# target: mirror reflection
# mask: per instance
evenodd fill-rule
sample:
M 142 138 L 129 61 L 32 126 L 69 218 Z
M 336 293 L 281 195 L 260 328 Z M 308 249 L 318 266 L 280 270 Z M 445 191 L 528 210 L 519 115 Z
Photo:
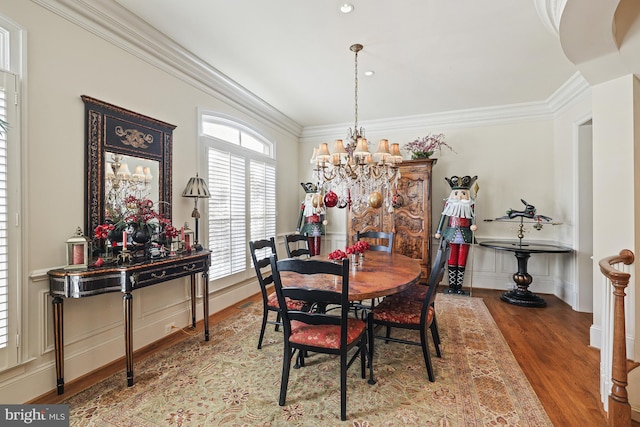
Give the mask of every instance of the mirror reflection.
M 160 199 L 158 179 L 159 173 L 159 162 L 152 160 L 105 151 L 104 163 L 105 167 L 105 190 L 104 211 L 105 219 L 115 221 L 123 216 L 126 204 L 125 199 L 129 196 L 133 196 L 139 199 L 150 199 L 156 207 Z

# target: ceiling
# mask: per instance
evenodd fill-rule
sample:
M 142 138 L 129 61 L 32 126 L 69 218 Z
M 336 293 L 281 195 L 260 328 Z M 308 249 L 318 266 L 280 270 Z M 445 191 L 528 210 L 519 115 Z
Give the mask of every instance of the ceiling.
M 564 55 L 557 34 L 547 28 L 538 14 L 534 0 L 396 0 L 392 2 L 380 0 L 353 0 L 354 10 L 350 15 L 339 12 L 340 1 L 334 0 L 131 0 L 115 0 L 120 4 L 194 54 L 304 127 L 354 122 L 355 86 L 354 53 L 348 48 L 356 42 L 365 46 L 358 56 L 359 77 L 358 104 L 359 124 L 369 120 L 413 116 L 485 107 L 545 101 L 578 70 Z M 367 69 L 376 71 L 372 78 L 362 75 Z

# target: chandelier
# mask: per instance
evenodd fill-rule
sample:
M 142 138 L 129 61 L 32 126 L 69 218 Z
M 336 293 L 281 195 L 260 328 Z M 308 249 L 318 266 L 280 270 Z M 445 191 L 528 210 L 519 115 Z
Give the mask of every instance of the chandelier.
M 393 209 L 392 196 L 397 187 L 397 183 L 400 176 L 398 165 L 402 160 L 399 144 L 395 143 L 390 145 L 388 139 L 381 139 L 375 152 L 371 154 L 364 128 L 358 126 L 358 54 L 364 47 L 360 44 L 350 45 L 350 50 L 355 53 L 355 120 L 354 127 L 348 129 L 346 147 L 342 139 L 334 140 L 332 154 L 329 149 L 328 143 L 321 143 L 319 147 L 315 147 L 311 161 L 314 166 L 314 178 L 323 192 L 335 194 L 330 198 L 325 196 L 325 204 L 330 208 L 329 201 L 341 208 L 347 207 L 361 213 L 368 207 L 379 208 L 384 205 L 391 213 Z

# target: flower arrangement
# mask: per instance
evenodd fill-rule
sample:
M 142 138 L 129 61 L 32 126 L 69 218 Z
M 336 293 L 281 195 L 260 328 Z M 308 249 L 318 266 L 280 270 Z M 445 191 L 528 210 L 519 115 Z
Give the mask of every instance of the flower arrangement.
M 128 195 L 124 200 L 123 212 L 119 218 L 110 218 L 107 223 L 98 225 L 94 231 L 94 238 L 103 240 L 108 238 L 111 231 L 115 231 L 120 233 L 132 227 L 134 230 L 146 232 L 149 237 L 156 235 L 163 240 L 170 240 L 178 236 L 178 231 L 165 216 L 157 212 L 154 208 L 154 204 L 151 200 L 138 198 L 132 195 Z M 116 241 L 111 244 L 116 245 Z
M 370 244 L 367 242 L 362 240 L 360 241 L 359 241 L 355 244 L 351 246 L 346 248 L 346 253 L 349 254 L 361 254 L 370 249 Z
M 337 261 L 347 258 L 347 254 L 343 251 L 339 249 L 337 249 L 330 253 L 329 252 L 328 258 L 331 260 Z
M 328 255 L 329 260 L 340 260 L 344 258 L 348 258 L 348 255 L 354 254 L 361 254 L 365 251 L 370 249 L 370 244 L 365 241 L 358 241 L 357 243 L 351 246 L 345 248 L 345 252 L 339 249 L 335 250 Z
M 428 158 L 436 151 L 440 151 L 444 146 L 453 152 L 455 152 L 451 146 L 445 142 L 443 133 L 435 135 L 429 134 L 425 137 L 414 140 L 405 144 L 404 148 L 411 153 L 411 159 Z

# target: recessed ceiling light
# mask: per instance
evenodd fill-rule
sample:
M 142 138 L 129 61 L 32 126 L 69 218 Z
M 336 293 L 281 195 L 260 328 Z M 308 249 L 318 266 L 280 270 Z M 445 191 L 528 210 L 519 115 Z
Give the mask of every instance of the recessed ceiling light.
M 352 12 L 354 9 L 354 5 L 349 3 L 343 3 L 340 7 L 340 11 L 343 13 L 347 14 Z
M 372 70 L 368 70 L 364 72 L 364 75 L 368 77 L 373 76 L 375 73 L 376 72 Z

